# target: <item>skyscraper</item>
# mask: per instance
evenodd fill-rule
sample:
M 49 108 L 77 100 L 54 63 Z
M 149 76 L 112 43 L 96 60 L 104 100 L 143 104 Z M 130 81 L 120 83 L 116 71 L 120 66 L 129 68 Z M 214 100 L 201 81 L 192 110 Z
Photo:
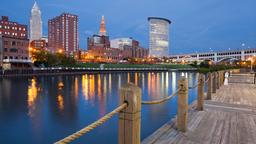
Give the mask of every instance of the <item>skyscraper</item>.
M 53 52 L 60 52 L 64 51 L 67 54 L 73 54 L 73 53 L 78 51 L 78 17 L 79 16 L 67 13 L 65 13 L 61 14 L 61 15 L 49 20 L 48 23 L 48 45 L 49 49 Z
M 30 41 L 37 40 L 41 39 L 42 37 L 42 25 L 41 12 L 39 7 L 36 2 L 35 2 L 33 6 L 31 11 L 30 24 Z
M 161 57 L 168 56 L 169 54 L 169 26 L 171 23 L 171 21 L 167 19 L 163 18 L 155 17 L 150 17 L 148 18 L 149 24 L 149 55 L 153 57 Z
M 100 27 L 99 35 L 102 36 L 106 36 L 107 34 L 106 29 L 104 16 L 102 16 Z

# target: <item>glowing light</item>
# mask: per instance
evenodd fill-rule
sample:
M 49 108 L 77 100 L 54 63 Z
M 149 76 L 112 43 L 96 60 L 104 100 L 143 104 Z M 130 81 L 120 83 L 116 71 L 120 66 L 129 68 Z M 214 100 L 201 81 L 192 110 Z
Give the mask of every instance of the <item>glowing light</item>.
M 64 109 L 64 102 L 63 97 L 60 93 L 57 98 L 58 106 L 61 111 Z
M 138 73 L 135 73 L 135 85 L 138 85 Z
M 88 75 L 86 74 L 87 75 L 83 75 L 82 78 L 82 92 L 85 99 L 86 100 L 90 99 L 88 97 L 88 89 L 89 91 L 88 84 Z
M 58 85 L 58 89 L 61 90 L 64 86 L 63 82 L 59 82 Z
M 28 100 L 28 105 L 29 107 L 33 106 L 37 97 L 38 93 L 38 88 L 36 86 L 36 80 L 34 77 L 31 81 L 31 86 L 28 87 L 28 98 L 27 102 Z
M 64 50 L 60 49 L 59 48 L 58 53 L 63 53 L 63 51 Z

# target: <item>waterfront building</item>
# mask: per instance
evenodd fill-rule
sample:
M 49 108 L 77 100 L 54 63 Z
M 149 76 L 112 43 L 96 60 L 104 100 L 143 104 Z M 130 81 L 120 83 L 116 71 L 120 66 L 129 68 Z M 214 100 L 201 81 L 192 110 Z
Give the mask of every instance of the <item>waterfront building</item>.
M 174 61 L 180 62 L 181 61 L 185 61 L 190 62 L 194 61 L 211 60 L 215 62 L 219 62 L 226 59 L 231 59 L 245 61 L 249 59 L 251 57 L 256 56 L 256 48 L 252 48 L 252 49 L 232 50 L 223 51 L 217 52 L 211 52 L 197 53 L 187 54 L 175 55 L 171 55 L 170 58 Z
M 144 58 L 148 57 L 148 49 L 144 48 L 140 46 L 139 41 L 135 40 L 134 39 L 130 37 L 131 38 L 118 38 L 111 40 L 111 46 L 112 48 L 116 48 L 122 50 L 123 52 L 123 58 Z
M 116 62 L 122 59 L 122 50 L 116 48 L 112 48 L 110 47 L 110 43 L 109 36 L 101 35 L 93 35 L 92 37 L 88 38 L 87 42 L 88 56 L 86 56 L 95 59 L 92 61 L 97 62 Z
M 31 10 L 30 25 L 30 41 L 36 40 L 40 40 L 42 37 L 42 25 L 41 12 L 39 7 L 37 3 L 38 2 L 35 2 Z
M 9 18 L 6 16 L 2 16 L 2 18 L 0 21 L 0 40 L 1 62 L 1 66 L 5 69 L 16 68 L 20 68 L 29 67 L 31 63 L 31 61 L 29 58 L 29 40 L 27 37 L 27 26 L 22 24 L 16 23 L 18 22 L 9 21 Z
M 47 50 L 47 42 L 46 41 L 41 39 L 42 40 L 34 40 L 30 42 L 30 49 L 33 50 Z
M 124 48 L 124 46 L 132 46 L 133 44 L 133 39 L 131 38 L 118 38 L 110 40 L 110 44 L 112 48 L 117 48 L 123 50 Z
M 61 14 L 61 15 L 49 20 L 48 23 L 48 41 L 49 50 L 53 52 L 64 52 L 68 55 L 74 55 L 77 51 L 78 53 L 78 16 L 73 14 L 65 13 Z
M 86 52 L 81 52 L 82 56 L 78 56 L 80 57 L 88 59 L 86 60 L 90 59 L 90 61 L 95 62 L 116 62 L 122 59 L 122 50 L 117 49 L 115 48 L 111 48 L 109 37 L 107 34 L 106 29 L 104 16 L 102 16 L 99 33 L 98 35 L 94 35 L 91 37 L 87 38 L 87 47 L 88 51 Z
M 87 46 L 88 50 L 90 50 L 96 47 L 101 48 L 104 50 L 106 48 L 110 48 L 110 43 L 109 36 L 101 35 L 93 35 L 92 37 L 88 37 L 87 40 Z
M 9 18 L 6 16 L 2 16 L 2 19 L 0 21 L 0 35 L 5 36 L 3 37 L 8 37 L 20 39 L 25 39 L 29 38 L 27 36 L 27 26 L 22 24 L 20 24 L 16 22 L 9 21 Z
M 48 45 L 48 36 L 42 36 L 41 40 L 44 40 Z
M 88 51 L 80 51 L 79 57 L 84 60 L 81 61 L 83 61 L 102 62 L 117 62 L 124 59 L 125 58 L 144 58 L 148 56 L 148 49 L 146 49 L 140 46 L 138 41 L 131 38 L 120 38 L 110 41 L 109 37 L 106 32 L 105 21 L 103 16 L 101 22 L 100 26 L 99 35 L 94 35 L 91 37 L 87 38 L 87 47 Z
M 163 18 L 155 17 L 150 17 L 148 18 L 149 24 L 149 55 L 152 57 L 165 57 L 169 56 L 169 26 L 171 23 L 171 21 L 167 19 Z

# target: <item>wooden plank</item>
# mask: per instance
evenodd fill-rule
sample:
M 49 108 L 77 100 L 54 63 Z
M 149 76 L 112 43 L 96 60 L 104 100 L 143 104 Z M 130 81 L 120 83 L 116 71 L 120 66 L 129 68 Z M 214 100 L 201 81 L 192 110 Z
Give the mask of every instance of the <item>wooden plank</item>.
M 245 143 L 252 144 L 256 144 L 256 92 L 255 85 L 249 84 L 239 83 L 234 84 L 230 84 L 227 86 L 223 86 L 218 90 L 216 94 L 212 94 L 212 100 L 207 100 L 204 105 L 205 107 L 204 111 L 199 111 L 195 110 L 196 106 L 191 106 L 188 112 L 188 128 L 187 132 L 183 133 L 178 131 L 175 127 L 177 121 L 173 120 L 171 125 L 170 122 L 159 129 L 159 130 L 150 136 L 144 141 L 141 143 L 146 144 L 168 144 L 172 143 L 179 144 L 196 144 L 200 143 L 205 144 L 241 144 Z

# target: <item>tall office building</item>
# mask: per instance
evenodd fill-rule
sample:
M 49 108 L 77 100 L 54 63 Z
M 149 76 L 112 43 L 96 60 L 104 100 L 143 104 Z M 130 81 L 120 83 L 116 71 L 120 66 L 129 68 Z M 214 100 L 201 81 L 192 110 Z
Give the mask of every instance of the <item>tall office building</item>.
M 78 51 L 78 16 L 76 15 L 71 14 L 67 13 L 64 13 L 48 21 L 48 47 L 50 51 L 55 52 L 64 52 L 67 54 L 73 54 Z
M 169 56 L 169 26 L 171 23 L 171 21 L 167 19 L 163 18 L 155 17 L 150 17 L 148 18 L 149 24 L 149 42 L 150 40 L 149 47 L 149 55 L 152 57 L 160 57 Z
M 41 39 L 42 37 L 42 25 L 41 12 L 39 7 L 37 3 L 35 2 L 33 6 L 31 11 L 30 24 L 30 41 L 37 40 Z

